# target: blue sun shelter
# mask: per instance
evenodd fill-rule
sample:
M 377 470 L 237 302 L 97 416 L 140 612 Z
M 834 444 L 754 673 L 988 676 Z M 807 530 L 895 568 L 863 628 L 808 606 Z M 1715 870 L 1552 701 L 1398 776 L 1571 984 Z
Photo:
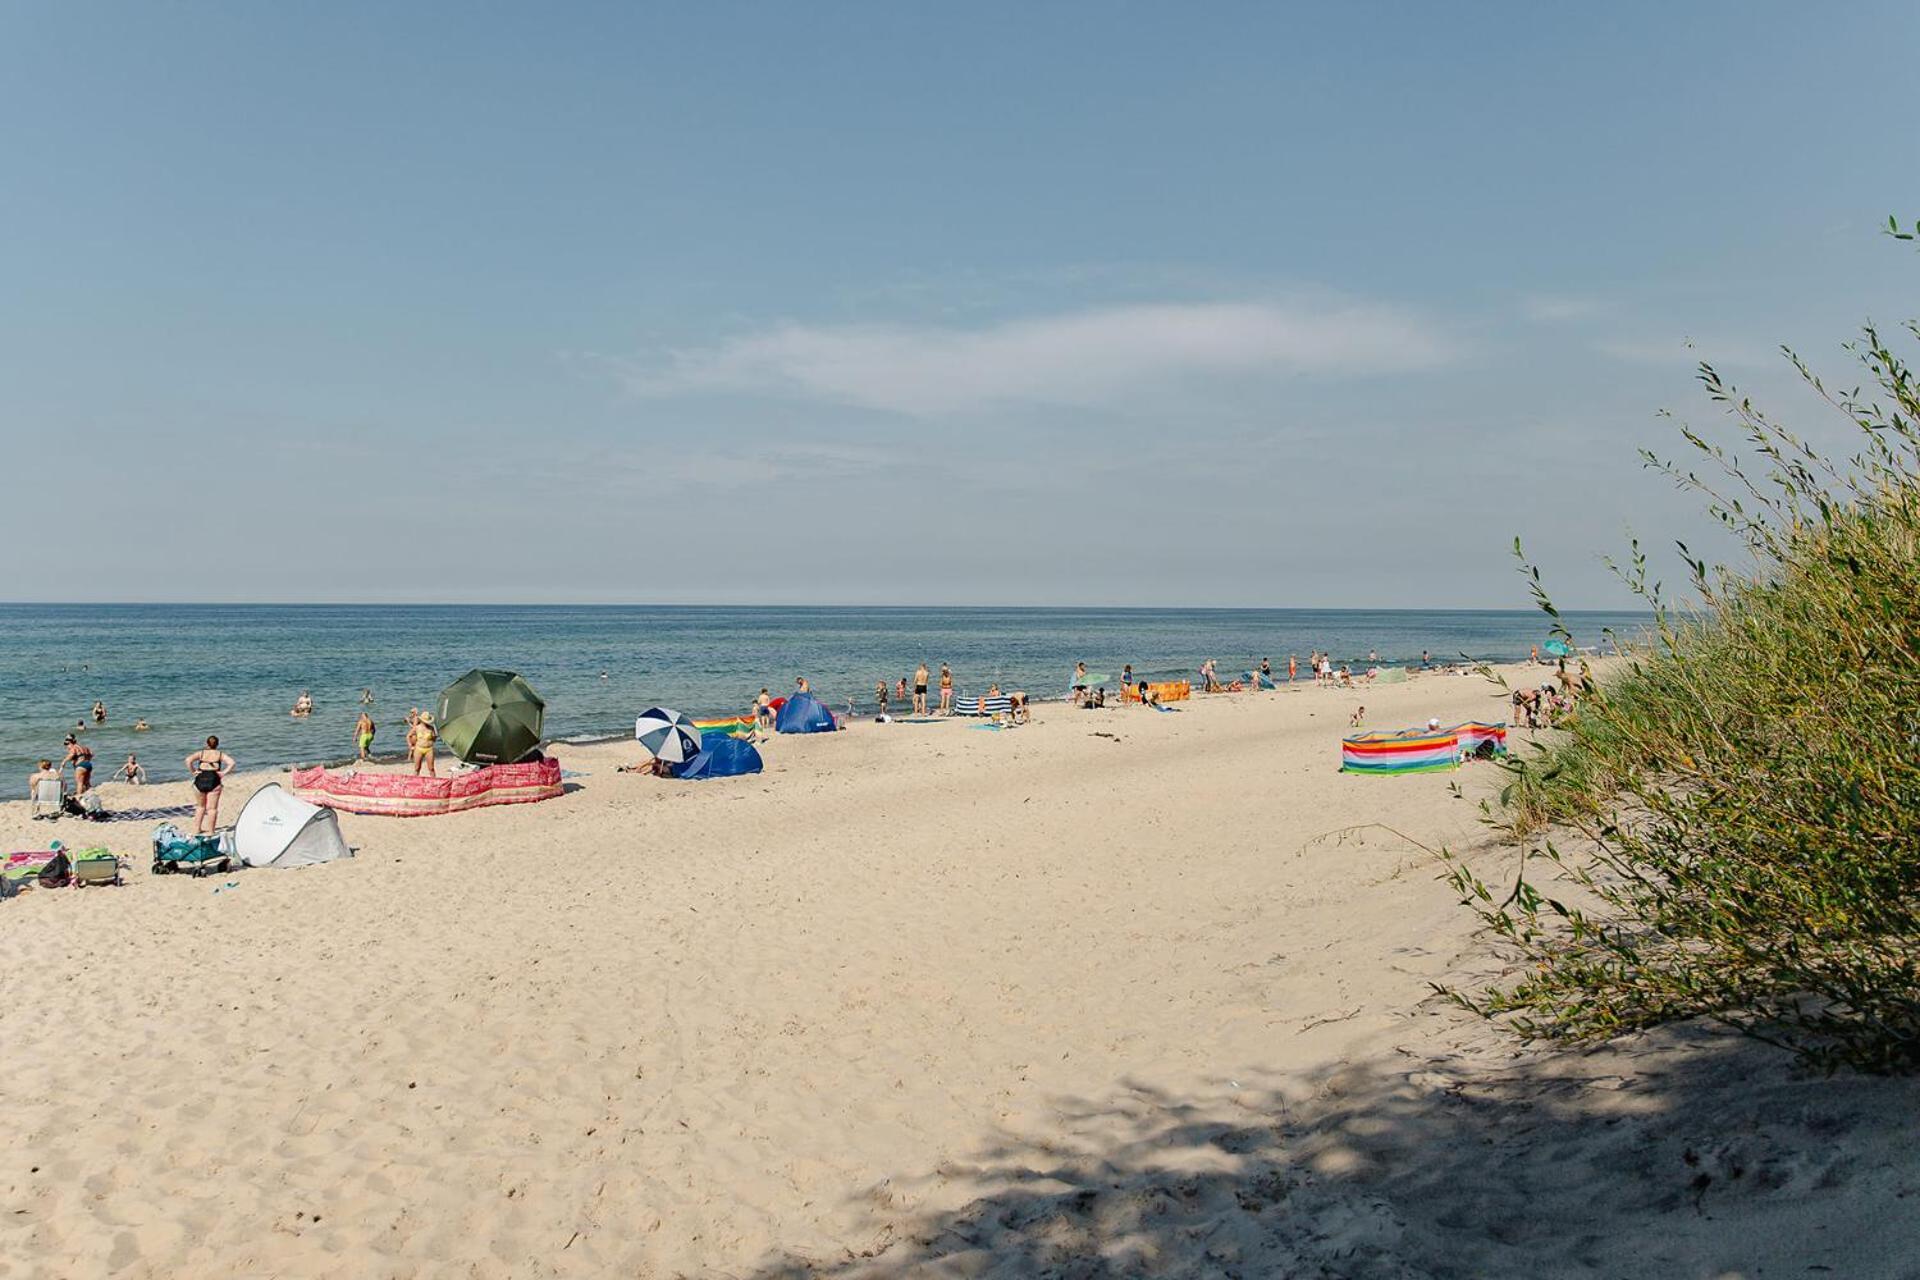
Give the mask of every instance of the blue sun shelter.
M 797 692 L 789 696 L 778 713 L 775 725 L 776 731 L 782 734 L 832 732 L 837 726 L 832 714 L 812 693 Z
M 714 735 L 704 739 L 702 749 L 677 770 L 675 776 L 682 780 L 702 780 L 758 773 L 763 770 L 763 760 L 756 748 L 746 740 L 728 736 Z

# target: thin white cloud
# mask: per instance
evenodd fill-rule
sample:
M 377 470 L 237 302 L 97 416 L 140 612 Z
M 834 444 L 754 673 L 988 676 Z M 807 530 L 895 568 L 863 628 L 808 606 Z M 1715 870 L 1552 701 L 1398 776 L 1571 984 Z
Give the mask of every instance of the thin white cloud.
M 670 490 L 722 494 L 762 493 L 768 485 L 795 480 L 841 481 L 863 479 L 899 466 L 900 458 L 896 452 L 857 444 L 820 443 L 756 447 L 747 449 L 683 446 L 667 449 L 602 448 L 578 455 L 549 459 L 523 458 L 491 463 L 483 473 L 493 482 L 535 487 L 572 501 L 586 490 L 598 500 L 631 500 L 645 494 Z
M 1123 403 L 1142 393 L 1202 376 L 1278 374 L 1378 375 L 1431 368 L 1455 359 L 1459 349 L 1449 337 L 1405 309 L 1374 304 L 1340 303 L 1317 305 L 1268 303 L 1159 304 L 1110 307 L 970 328 L 900 325 L 830 326 L 787 325 L 702 348 L 672 351 L 662 360 L 644 364 L 623 361 L 620 372 L 634 393 L 649 396 L 720 393 L 791 395 L 908 414 L 941 414 L 1019 403 L 1090 406 Z
M 1521 312 L 1529 319 L 1541 322 L 1562 323 L 1591 318 L 1604 310 L 1597 300 L 1582 297 L 1559 295 L 1532 295 L 1521 300 Z
M 1740 339 L 1670 335 L 1666 336 L 1622 336 L 1595 342 L 1595 349 L 1603 354 L 1628 363 L 1670 367 L 1692 367 L 1703 360 L 1720 367 L 1760 367 L 1778 363 L 1779 349 Z

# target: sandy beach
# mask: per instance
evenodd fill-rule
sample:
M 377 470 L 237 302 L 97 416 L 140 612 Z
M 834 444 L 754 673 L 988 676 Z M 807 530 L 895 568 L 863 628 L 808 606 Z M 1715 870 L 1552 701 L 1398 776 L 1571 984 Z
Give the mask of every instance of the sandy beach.
M 122 888 L 33 892 L 0 906 L 6 1089 L 0 1116 L 0 1276 L 1316 1276 L 1899 1277 L 1920 1274 L 1920 1082 L 1800 1078 L 1783 1055 L 1725 1035 L 1689 1028 L 1578 1053 L 1529 1050 L 1435 998 L 1430 984 L 1489 972 L 1490 956 L 1422 846 L 1476 847 L 1490 878 L 1513 854 L 1488 842 L 1477 804 L 1501 778 L 1490 764 L 1410 778 L 1340 775 L 1337 745 L 1358 702 L 1373 729 L 1506 716 L 1501 692 L 1479 677 L 1430 676 L 1356 693 L 1312 688 L 1196 698 L 1176 714 L 1047 706 L 1020 729 L 858 723 L 847 733 L 771 741 L 763 775 L 694 785 L 616 774 L 632 743 L 561 749 L 570 794 L 543 804 L 416 820 L 341 816 L 354 861 L 200 879 L 147 875 L 148 821 L 34 823 L 20 801 L 0 806 L 8 849 L 106 841 L 134 864 Z M 109 808 L 185 806 L 187 784 L 103 788 Z M 244 774 L 226 788 L 228 821 L 250 790 L 278 774 Z

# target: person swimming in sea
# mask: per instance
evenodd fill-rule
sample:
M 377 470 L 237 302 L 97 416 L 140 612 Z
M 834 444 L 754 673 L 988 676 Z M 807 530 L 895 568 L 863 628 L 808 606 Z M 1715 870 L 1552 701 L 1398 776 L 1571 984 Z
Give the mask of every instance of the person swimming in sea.
M 131 730 L 137 732 L 144 732 L 149 731 L 151 727 L 147 721 L 143 718 L 136 718 L 131 726 Z
M 313 709 L 313 703 L 309 692 L 303 690 L 301 694 L 297 697 L 289 714 L 295 718 L 307 718 L 311 716 Z
M 107 710 L 103 701 L 96 700 L 91 709 L 91 714 L 95 725 L 104 725 L 107 718 Z

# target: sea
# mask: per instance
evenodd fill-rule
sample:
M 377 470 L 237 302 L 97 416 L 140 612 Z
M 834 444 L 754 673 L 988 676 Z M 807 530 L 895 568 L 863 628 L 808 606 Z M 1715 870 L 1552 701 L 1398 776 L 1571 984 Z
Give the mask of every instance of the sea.
M 99 605 L 0 604 L 0 763 L 24 778 L 36 759 L 63 755 L 62 738 L 82 723 L 102 781 L 135 752 L 153 780 L 184 776 L 184 757 L 212 733 L 244 769 L 347 759 L 363 689 L 372 691 L 377 753 L 398 753 L 409 707 L 432 708 L 439 690 L 472 667 L 519 671 L 545 699 L 548 738 L 584 741 L 630 734 L 637 713 L 658 704 L 702 716 L 744 711 L 763 686 L 779 695 L 803 674 L 834 711 L 872 715 L 876 681 L 910 680 L 917 663 L 950 664 L 961 694 L 984 692 L 990 682 L 1043 699 L 1065 696 L 1076 660 L 1113 685 L 1126 663 L 1148 680 L 1187 678 L 1210 656 L 1226 680 L 1268 658 L 1282 674 L 1289 656 L 1323 648 L 1340 660 L 1411 666 L 1426 652 L 1436 661 L 1515 661 L 1548 638 L 1548 620 L 1532 611 L 605 606 Z M 1608 631 L 1626 638 L 1647 626 L 1645 613 L 1566 613 L 1577 642 L 1597 646 Z M 287 715 L 299 693 L 310 691 L 316 710 L 308 720 Z M 107 706 L 106 724 L 95 726 L 89 710 L 97 700 Z

